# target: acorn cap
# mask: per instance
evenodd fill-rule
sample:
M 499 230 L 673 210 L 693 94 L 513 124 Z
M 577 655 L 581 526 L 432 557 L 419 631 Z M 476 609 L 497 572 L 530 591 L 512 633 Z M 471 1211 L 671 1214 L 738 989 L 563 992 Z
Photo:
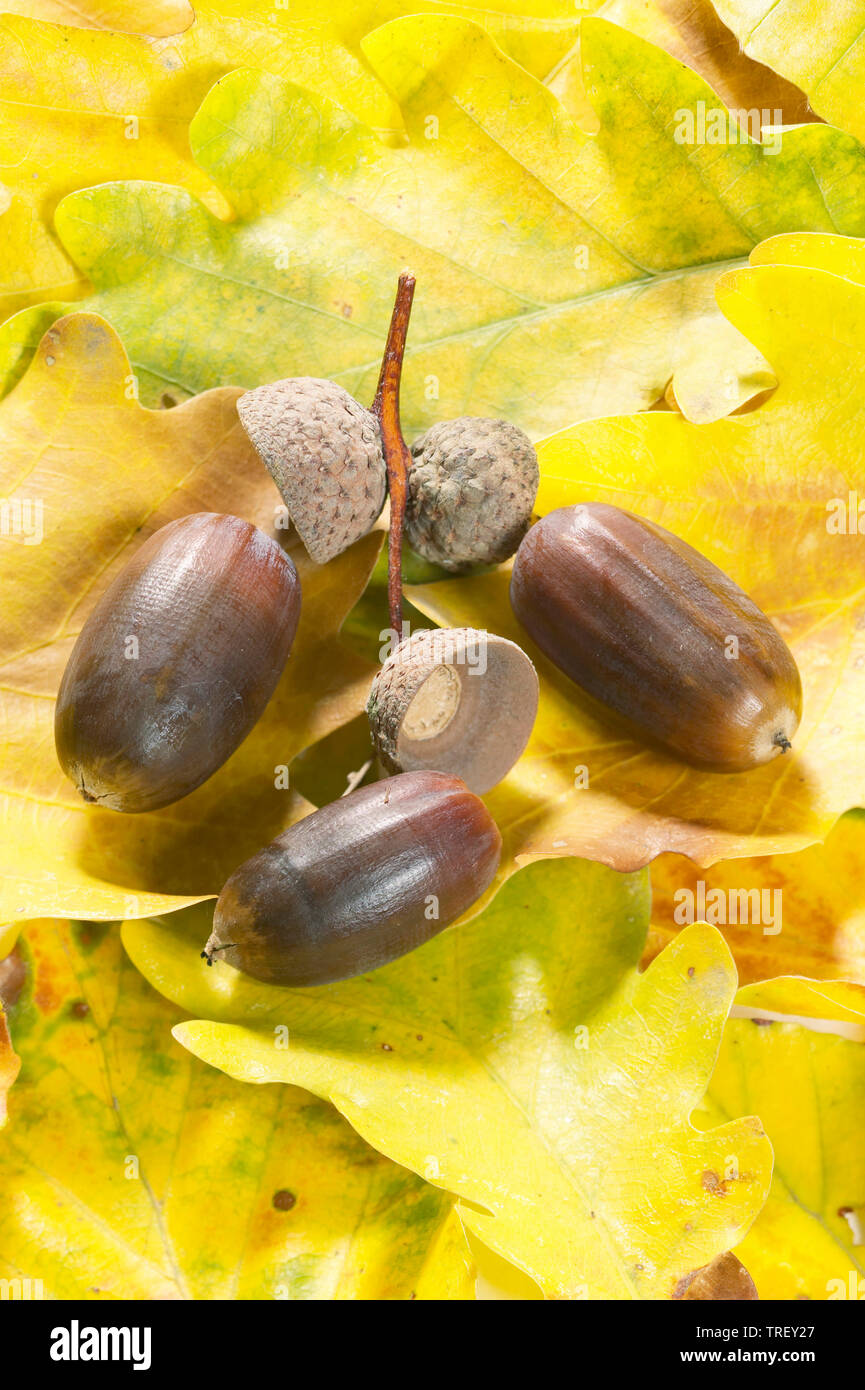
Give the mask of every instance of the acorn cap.
M 532 731 L 538 704 L 538 679 L 532 663 L 519 646 L 505 638 L 484 631 L 466 628 L 421 630 L 402 642 L 385 662 L 374 680 L 367 709 L 378 755 L 389 773 L 427 769 L 456 774 L 476 794 L 483 794 L 503 779 L 523 752 Z
M 237 402 L 240 421 L 280 491 L 292 521 L 313 561 L 322 565 L 369 532 L 381 512 L 386 495 L 387 477 L 379 427 L 375 417 L 338 385 L 323 379 L 305 377 L 282 380 L 247 391 Z
M 513 555 L 529 525 L 539 482 L 538 458 L 529 438 L 517 427 L 504 420 L 479 417 L 462 417 L 434 425 L 412 445 L 413 464 L 409 473 L 405 523 L 406 540 L 419 555 L 455 573 L 481 564 L 498 564 Z

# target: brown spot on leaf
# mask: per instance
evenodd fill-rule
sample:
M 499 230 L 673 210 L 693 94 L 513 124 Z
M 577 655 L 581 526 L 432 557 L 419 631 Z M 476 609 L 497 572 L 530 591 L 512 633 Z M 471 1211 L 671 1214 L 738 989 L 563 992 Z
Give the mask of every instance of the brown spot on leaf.
M 725 1182 L 719 1179 L 717 1173 L 712 1170 L 704 1170 L 701 1176 L 701 1184 L 704 1189 L 714 1195 L 723 1197 L 727 1195 L 727 1188 Z
M 56 959 L 51 956 L 38 938 L 29 938 L 33 984 L 33 1001 L 40 1013 L 48 1018 L 59 1011 L 63 1003 L 66 990 L 66 986 Z
M 295 1206 L 297 1198 L 289 1189 L 280 1189 L 274 1193 L 272 1200 L 272 1206 L 279 1211 L 289 1211 Z

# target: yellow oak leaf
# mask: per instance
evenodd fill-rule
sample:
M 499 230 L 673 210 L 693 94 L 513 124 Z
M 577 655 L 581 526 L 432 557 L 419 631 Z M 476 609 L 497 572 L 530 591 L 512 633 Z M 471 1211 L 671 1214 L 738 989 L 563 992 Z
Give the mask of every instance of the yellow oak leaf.
M 735 35 L 744 53 L 764 64 L 800 87 L 806 93 L 815 112 L 861 138 L 865 135 L 865 103 L 861 97 L 865 80 L 865 3 L 861 0 L 845 0 L 840 4 L 826 4 L 818 0 L 712 0 L 719 17 Z
M 58 200 L 69 191 L 115 179 L 150 179 L 176 184 L 198 195 L 218 218 L 231 217 L 231 205 L 191 156 L 186 132 L 196 109 L 214 83 L 241 65 L 288 77 L 311 91 L 334 98 L 387 139 L 398 138 L 403 126 L 397 105 L 364 60 L 359 46 L 364 35 L 386 20 L 421 11 L 479 17 L 514 59 L 542 78 L 572 46 L 579 20 L 568 0 L 522 4 L 519 12 L 417 0 L 299 0 L 277 5 L 273 0 L 214 0 L 191 8 L 184 0 L 149 0 L 132 8 L 121 0 L 83 0 L 73 8 L 59 0 L 18 0 L 0 22 L 0 225 L 3 229 L 0 301 L 4 316 L 29 303 L 82 297 L 88 284 L 52 233 L 52 218 Z
M 861 1121 L 865 1108 L 865 1051 L 861 987 L 857 1012 L 850 986 L 797 979 L 781 979 L 744 987 L 737 996 L 737 1010 L 751 1016 L 730 1018 L 705 1103 L 695 1118 L 698 1124 L 716 1125 L 746 1109 L 757 1109 L 773 1145 L 776 1165 L 767 1202 L 736 1252 L 754 1278 L 761 1299 L 860 1299 L 865 1293 L 865 1260 L 862 1247 L 865 1216 L 865 1138 Z M 776 1016 L 797 1014 L 807 1019 L 841 1020 L 839 1031 L 824 1031 Z M 858 1041 L 849 1032 L 849 1019 L 859 1017 Z
M 198 1062 L 172 1040 L 169 1030 L 179 1015 L 130 965 L 113 926 L 54 920 L 30 923 L 16 954 L 20 968 L 9 1016 L 23 1063 L 10 1099 L 10 1121 L 0 1140 L 0 1277 L 29 1280 L 31 1296 L 77 1300 L 229 1299 L 322 1300 L 470 1299 L 474 1296 L 472 1261 L 450 1198 L 367 1147 L 332 1108 L 292 1087 L 243 1088 Z
M 679 855 L 660 855 L 652 865 L 653 909 L 646 959 L 651 959 L 688 920 L 708 920 L 722 931 L 734 956 L 741 983 L 764 980 L 782 971 L 829 981 L 840 979 L 865 983 L 865 886 L 861 870 L 865 859 L 865 812 L 854 809 L 841 818 L 823 843 L 798 853 L 723 861 L 703 871 Z
M 179 185 L 200 197 L 217 217 L 231 217 L 231 205 L 191 157 L 187 134 L 190 121 L 209 88 L 225 73 L 244 63 L 287 75 L 316 91 L 339 98 L 362 119 L 385 132 L 400 128 L 399 110 L 365 64 L 340 40 L 340 25 L 347 27 L 353 6 L 344 1 L 336 6 L 335 22 L 324 22 L 321 4 L 298 2 L 282 9 L 270 0 L 245 0 L 244 5 L 200 6 L 194 23 L 169 24 L 163 37 L 137 37 L 148 11 L 137 11 L 132 34 L 65 26 L 21 15 L 4 15 L 0 21 L 0 221 L 3 231 L 0 304 L 5 315 L 31 302 L 80 299 L 88 284 L 54 236 L 51 222 L 59 199 L 74 189 L 115 179 L 153 179 Z

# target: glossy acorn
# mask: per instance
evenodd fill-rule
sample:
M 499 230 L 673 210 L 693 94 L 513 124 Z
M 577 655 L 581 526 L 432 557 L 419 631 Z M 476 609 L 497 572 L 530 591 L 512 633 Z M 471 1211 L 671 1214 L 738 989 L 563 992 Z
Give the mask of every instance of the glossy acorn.
M 407 772 L 358 789 L 295 824 L 236 870 L 224 887 L 216 906 L 212 932 L 203 954 L 211 964 L 215 956 L 261 981 L 288 986 L 307 986 L 333 982 L 373 970 L 425 943 L 472 906 L 493 881 L 501 855 L 501 836 L 483 802 L 456 777 L 432 771 Z
M 773 624 L 728 576 L 684 541 L 654 523 L 608 504 L 588 503 L 552 511 L 529 531 L 515 556 L 510 593 L 514 614 L 544 654 L 577 684 L 645 734 L 691 762 L 721 771 L 743 771 L 766 762 L 789 749 L 801 716 L 801 679 L 792 655 Z
M 237 748 L 261 716 L 282 674 L 296 631 L 300 610 L 300 584 L 293 564 L 273 539 L 237 516 L 198 512 L 166 525 L 146 540 L 99 600 L 76 641 L 63 677 L 56 706 L 55 739 L 60 764 L 86 801 L 123 812 L 144 812 L 161 808 L 187 795 L 213 774 Z

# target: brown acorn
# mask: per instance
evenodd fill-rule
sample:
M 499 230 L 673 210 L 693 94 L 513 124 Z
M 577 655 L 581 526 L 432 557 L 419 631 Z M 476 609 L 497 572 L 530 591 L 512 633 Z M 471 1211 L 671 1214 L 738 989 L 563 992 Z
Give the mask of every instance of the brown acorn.
M 294 566 L 275 541 L 239 517 L 199 512 L 166 525 L 146 540 L 99 600 L 76 641 L 61 682 L 55 717 L 55 741 L 60 764 L 86 801 L 128 813 L 158 809 L 187 795 L 215 772 L 244 739 L 263 712 L 281 676 L 296 630 L 300 609 L 300 585 Z
M 552 511 L 528 532 L 515 558 L 510 591 L 513 612 L 544 654 L 577 684 L 649 736 L 691 762 L 722 771 L 742 771 L 764 763 L 789 749 L 801 716 L 801 680 L 792 655 L 772 623 L 729 577 L 684 541 L 654 523 L 607 504 L 588 503 Z
M 211 964 L 215 955 L 261 981 L 290 986 L 320 985 L 368 972 L 418 947 L 459 917 L 486 891 L 495 876 L 501 853 L 501 836 L 485 805 L 457 778 L 436 772 L 412 772 L 360 788 L 298 822 L 238 868 L 223 888 L 215 909 L 212 932 L 203 954 Z

